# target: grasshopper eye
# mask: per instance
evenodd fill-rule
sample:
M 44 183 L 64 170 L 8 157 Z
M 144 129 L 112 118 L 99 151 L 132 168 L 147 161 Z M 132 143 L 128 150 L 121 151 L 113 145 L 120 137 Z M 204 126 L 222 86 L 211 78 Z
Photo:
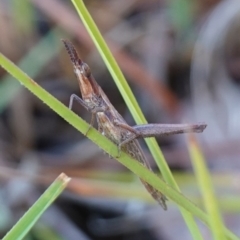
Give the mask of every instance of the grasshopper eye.
M 82 66 L 83 74 L 87 77 L 89 77 L 91 75 L 91 71 L 89 66 L 85 63 L 83 63 Z

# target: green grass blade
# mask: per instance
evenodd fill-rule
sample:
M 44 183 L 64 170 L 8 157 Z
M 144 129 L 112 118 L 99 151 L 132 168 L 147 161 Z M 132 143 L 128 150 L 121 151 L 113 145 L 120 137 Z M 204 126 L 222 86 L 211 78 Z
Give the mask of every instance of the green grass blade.
M 227 238 L 225 238 L 224 229 L 223 231 L 224 224 L 222 220 L 221 215 L 218 208 L 218 204 L 216 198 L 214 194 L 214 190 L 212 184 L 210 174 L 205 163 L 205 161 L 202 153 L 194 137 L 194 135 L 192 135 L 192 136 L 189 140 L 189 151 L 194 169 L 197 179 L 199 185 L 203 196 L 205 206 L 209 215 L 209 219 L 212 233 L 213 233 L 214 239 L 219 240 L 217 239 L 221 239 L 223 240 Z
M 85 26 L 97 48 L 112 76 L 124 99 L 131 113 L 135 120 L 139 124 L 147 122 L 133 94 L 118 65 L 107 45 L 98 29 L 86 8 L 82 0 L 72 0 L 72 1 L 82 20 Z M 160 149 L 155 139 L 153 138 L 145 139 L 145 140 L 157 164 L 161 171 L 164 178 L 167 183 L 178 190 L 179 189 L 175 181 Z M 194 239 L 200 240 L 202 239 L 201 234 L 195 222 L 193 217 L 187 212 L 183 210 L 185 209 L 180 209 L 183 216 Z
M 13 227 L 6 235 L 3 239 L 4 240 L 19 240 L 24 238 L 24 237 L 29 231 L 41 216 L 44 212 L 52 203 L 62 192 L 65 188 L 70 180 L 70 178 L 65 175 L 63 173 L 59 175 L 59 176 L 48 188 L 42 195 L 34 204 Z
M 99 132 L 95 129 L 92 128 L 88 133 L 87 136 L 90 139 L 111 156 L 117 160 L 142 179 L 149 183 L 151 185 L 158 190 L 162 192 L 170 199 L 186 210 L 190 213 L 196 216 L 209 226 L 208 216 L 199 208 L 180 193 L 168 185 L 164 182 L 152 172 L 147 169 L 137 161 L 122 151 L 120 158 L 117 158 L 118 154 L 118 147 L 109 140 Z M 89 124 L 88 124 L 82 119 L 70 110 L 64 105 L 42 88 L 8 59 L 0 53 L 0 65 L 6 70 L 30 91 L 40 99 L 70 124 L 78 130 L 84 134 L 86 133 L 89 128 Z M 228 229 L 224 228 L 224 233 L 231 238 L 235 240 L 239 239 L 232 233 Z

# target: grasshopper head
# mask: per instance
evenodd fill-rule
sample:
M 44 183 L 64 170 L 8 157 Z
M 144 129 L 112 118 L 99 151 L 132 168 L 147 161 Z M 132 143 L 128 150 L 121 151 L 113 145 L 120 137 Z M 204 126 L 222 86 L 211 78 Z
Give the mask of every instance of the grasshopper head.
M 96 82 L 93 76 L 92 75 L 90 67 L 80 59 L 77 52 L 75 48 L 71 42 L 67 40 L 62 40 L 67 51 L 70 57 L 71 61 L 73 65 L 74 71 L 77 77 L 83 100 L 87 102 L 96 97 L 100 96 L 99 87 Z

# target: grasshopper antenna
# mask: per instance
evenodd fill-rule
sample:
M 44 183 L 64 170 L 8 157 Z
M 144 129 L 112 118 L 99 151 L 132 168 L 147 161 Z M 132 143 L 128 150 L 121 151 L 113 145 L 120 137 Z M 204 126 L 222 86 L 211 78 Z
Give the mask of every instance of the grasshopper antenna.
M 75 48 L 71 42 L 67 40 L 63 39 L 61 39 L 64 44 L 65 47 L 70 57 L 71 61 L 74 65 L 75 67 L 80 64 L 82 63 L 82 61 L 79 57 L 77 52 Z

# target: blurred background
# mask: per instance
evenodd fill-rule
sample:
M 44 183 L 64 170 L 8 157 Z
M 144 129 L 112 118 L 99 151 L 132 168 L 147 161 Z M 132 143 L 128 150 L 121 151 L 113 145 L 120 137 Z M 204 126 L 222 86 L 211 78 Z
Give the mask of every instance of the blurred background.
M 89 0 L 85 2 L 96 23 L 107 41 L 131 87 L 148 121 L 152 123 L 177 123 L 206 122 L 208 126 L 204 133 L 197 135 L 211 172 L 214 185 L 226 226 L 240 236 L 240 160 L 240 114 L 239 110 L 240 94 L 240 0 L 148 0 Z M 0 68 L 0 235 L 2 238 L 24 212 L 31 206 L 56 176 L 63 172 L 73 178 L 68 188 L 44 214 L 25 239 L 95 239 L 100 240 L 111 239 L 172 240 L 181 238 L 187 240 L 192 238 L 176 205 L 168 201 L 168 211 L 164 211 L 152 200 L 138 179 L 115 160 L 111 159 L 90 141 L 73 128 L 5 72 Z M 67 106 L 71 94 L 80 94 L 70 61 L 60 39 L 67 38 L 73 42 L 83 60 L 88 63 L 95 77 L 115 107 L 124 117 L 130 125 L 135 125 L 118 90 L 78 16 L 71 2 L 67 0 L 0 0 L 0 51 L 15 63 L 44 88 Z M 157 139 L 183 193 L 199 206 L 203 207 L 200 194 L 192 168 L 186 145 L 186 136 L 176 136 Z M 88 122 L 92 116 L 82 107 L 75 103 L 73 110 Z M 205 239 L 211 239 L 211 233 L 202 223 L 197 222 Z M 153 169 L 157 168 L 143 141 L 140 142 Z

